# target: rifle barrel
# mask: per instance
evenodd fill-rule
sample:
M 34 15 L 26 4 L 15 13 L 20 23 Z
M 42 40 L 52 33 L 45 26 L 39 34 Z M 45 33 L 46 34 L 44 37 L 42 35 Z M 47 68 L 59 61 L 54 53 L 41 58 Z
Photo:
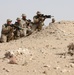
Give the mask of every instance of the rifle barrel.
M 55 17 L 53 16 L 52 16 L 50 17 Z

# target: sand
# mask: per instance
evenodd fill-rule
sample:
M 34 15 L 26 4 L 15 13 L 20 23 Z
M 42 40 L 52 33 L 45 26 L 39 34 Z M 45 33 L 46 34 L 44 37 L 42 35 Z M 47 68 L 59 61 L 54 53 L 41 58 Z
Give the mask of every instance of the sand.
M 59 21 L 61 22 L 57 22 L 53 24 L 49 24 L 48 26 L 44 28 L 39 32 L 35 32 L 31 35 L 27 37 L 24 37 L 20 39 L 8 42 L 9 43 L 0 43 L 0 75 L 74 75 L 74 56 L 72 56 L 65 54 L 67 55 L 61 55 L 67 52 L 68 50 L 67 46 L 71 43 L 73 43 L 74 41 L 74 21 Z M 9 59 L 5 58 L 6 59 L 1 59 L 5 56 L 3 55 L 8 51 L 13 51 L 16 58 L 16 60 L 17 64 L 9 64 Z

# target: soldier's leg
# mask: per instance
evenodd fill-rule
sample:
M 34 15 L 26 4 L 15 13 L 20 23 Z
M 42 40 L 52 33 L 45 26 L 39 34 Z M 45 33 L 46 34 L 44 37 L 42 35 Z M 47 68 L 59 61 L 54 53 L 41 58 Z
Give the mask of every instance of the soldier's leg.
M 37 28 L 38 24 L 35 24 L 32 26 L 32 30 L 35 31 Z
M 27 36 L 27 28 L 24 28 L 23 31 L 23 35 L 26 36 Z
M 3 34 L 1 36 L 1 42 L 5 42 L 3 43 L 7 42 L 7 36 Z
M 42 30 L 42 26 L 44 26 L 44 25 L 43 21 L 42 23 L 39 23 L 38 27 L 38 31 Z
M 9 41 L 14 39 L 14 33 L 9 33 L 11 34 L 8 34 L 7 38 L 7 42 L 9 42 Z
M 20 31 L 21 30 L 18 30 L 16 35 L 17 39 L 19 39 L 21 34 Z
M 31 29 L 27 29 L 27 36 L 31 35 L 32 34 L 32 30 Z
M 24 36 L 24 31 L 22 30 L 19 31 L 19 36 L 22 37 Z
M 14 33 L 12 33 L 11 41 L 12 40 L 14 40 Z
M 38 26 L 38 30 L 39 32 L 42 28 L 42 25 L 40 23 Z

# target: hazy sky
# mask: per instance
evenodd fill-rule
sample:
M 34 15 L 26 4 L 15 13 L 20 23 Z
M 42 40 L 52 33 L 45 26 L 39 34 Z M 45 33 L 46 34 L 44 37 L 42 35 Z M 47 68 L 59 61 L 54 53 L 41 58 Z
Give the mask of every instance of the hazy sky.
M 60 20 L 74 20 L 74 8 L 73 10 L 74 6 L 74 0 L 0 0 L 0 27 L 5 23 L 7 18 L 9 18 L 13 20 L 13 24 L 14 23 L 17 17 L 21 17 L 21 14 L 24 13 L 28 16 L 26 17 L 29 18 L 32 20 L 33 16 L 35 15 L 37 10 L 38 10 L 45 14 L 50 14 L 56 17 L 54 18 L 59 21 Z M 51 20 L 52 19 L 47 19 L 45 23 L 45 24 L 49 24 L 49 23 Z

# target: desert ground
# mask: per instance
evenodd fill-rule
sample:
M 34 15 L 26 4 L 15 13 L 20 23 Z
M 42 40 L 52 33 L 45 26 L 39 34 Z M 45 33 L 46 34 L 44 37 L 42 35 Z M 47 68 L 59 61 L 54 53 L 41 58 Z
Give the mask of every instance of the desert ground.
M 53 24 L 51 23 L 47 26 L 43 28 L 40 32 L 35 32 L 31 35 L 27 37 L 19 38 L 21 39 L 11 41 L 7 43 L 0 43 L 0 75 L 74 75 L 74 56 L 69 56 L 71 55 L 65 54 L 68 52 L 68 48 L 67 47 L 70 43 L 74 43 L 74 21 L 61 21 L 59 22 L 53 23 Z M 8 51 L 13 51 L 16 58 L 15 61 L 18 63 L 16 64 L 10 64 L 9 62 L 10 60 L 6 58 L 4 59 L 3 60 L 4 54 Z M 21 53 L 17 51 L 20 51 L 21 49 Z

